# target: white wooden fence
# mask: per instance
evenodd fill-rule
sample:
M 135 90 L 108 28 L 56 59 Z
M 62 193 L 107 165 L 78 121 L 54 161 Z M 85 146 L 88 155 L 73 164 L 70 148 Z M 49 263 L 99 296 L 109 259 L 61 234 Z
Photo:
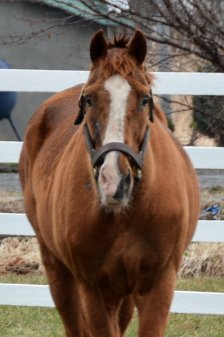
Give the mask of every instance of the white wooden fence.
M 89 72 L 83 71 L 59 71 L 37 70 L 5 70 L 0 70 L 0 91 L 37 92 L 55 92 L 86 81 Z M 158 94 L 181 95 L 224 95 L 224 74 L 216 73 L 155 73 L 156 80 L 153 92 Z M 170 312 L 201 314 L 219 314 L 224 315 L 224 293 L 201 292 L 189 291 L 176 291 Z M 0 284 L 0 305 L 34 306 L 49 307 L 53 307 L 54 305 L 47 285 L 42 285 Z M 224 148 L 190 147 L 185 148 L 190 156 L 195 168 L 202 169 L 224 169 Z M 0 235 L 24 235 L 31 236 L 35 235 L 25 215 L 26 214 L 18 214 L 0 213 Z M 193 241 L 202 242 L 224 242 L 224 221 L 208 221 L 204 220 L 198 222 L 198 227 L 194 236 Z M 21 149 L 22 143 L 14 142 L 0 142 L 0 163 L 17 163 Z

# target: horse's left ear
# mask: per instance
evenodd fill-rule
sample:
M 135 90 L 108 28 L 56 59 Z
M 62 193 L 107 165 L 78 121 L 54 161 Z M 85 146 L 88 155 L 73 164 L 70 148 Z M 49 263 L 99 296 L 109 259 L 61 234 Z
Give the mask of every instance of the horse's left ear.
M 135 34 L 132 39 L 129 46 L 129 54 L 136 60 L 137 64 L 142 64 L 146 56 L 147 50 L 147 43 L 145 35 L 139 30 L 137 30 L 136 29 Z
M 102 29 L 98 31 L 93 35 L 90 45 L 90 56 L 93 63 L 94 63 L 106 54 L 107 49 L 108 45 L 106 40 L 105 40 L 103 31 Z

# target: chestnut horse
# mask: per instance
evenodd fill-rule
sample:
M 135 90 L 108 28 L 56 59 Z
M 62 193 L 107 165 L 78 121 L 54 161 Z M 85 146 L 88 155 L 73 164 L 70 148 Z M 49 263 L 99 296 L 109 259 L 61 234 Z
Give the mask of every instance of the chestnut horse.
M 148 75 L 143 64 L 147 51 L 146 38 L 138 29 L 130 40 L 126 37 L 115 37 L 113 42 L 108 42 L 100 30 L 91 39 L 90 52 L 92 64 L 88 81 L 84 86 L 76 86 L 53 96 L 43 103 L 28 125 L 20 161 L 20 174 L 25 200 L 25 207 L 28 217 L 36 232 L 52 295 L 63 322 L 67 337 L 122 337 L 136 306 L 139 318 L 139 337 L 163 337 L 175 286 L 176 276 L 184 250 L 192 239 L 199 213 L 199 192 L 196 176 L 189 159 L 184 151 L 167 127 L 164 116 L 158 106 L 153 106 L 151 86 L 152 76 Z

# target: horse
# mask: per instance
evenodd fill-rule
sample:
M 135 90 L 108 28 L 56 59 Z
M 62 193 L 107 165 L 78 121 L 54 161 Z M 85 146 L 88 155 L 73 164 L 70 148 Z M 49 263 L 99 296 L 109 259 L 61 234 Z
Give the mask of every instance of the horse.
M 136 309 L 139 318 L 138 337 L 164 337 L 178 272 L 182 256 L 194 233 L 199 213 L 199 189 L 195 172 L 185 151 L 167 127 L 166 119 L 158 104 L 154 104 L 152 93 L 153 78 L 144 65 L 147 49 L 147 42 L 144 34 L 137 29 L 131 38 L 124 35 L 108 40 L 101 29 L 93 35 L 90 44 L 91 69 L 87 83 L 70 88 L 47 99 L 32 117 L 27 127 L 19 164 L 19 169 L 26 213 L 36 233 L 52 296 L 63 323 L 66 337 L 122 337 Z

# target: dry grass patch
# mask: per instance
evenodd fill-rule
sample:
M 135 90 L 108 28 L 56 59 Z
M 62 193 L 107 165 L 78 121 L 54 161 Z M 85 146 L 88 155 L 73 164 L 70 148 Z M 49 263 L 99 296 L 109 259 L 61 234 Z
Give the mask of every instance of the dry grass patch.
M 20 274 L 24 274 L 29 273 L 34 271 L 38 271 L 42 272 L 43 271 L 38 244 L 36 238 L 27 238 L 9 237 L 1 240 L 0 245 L 0 254 L 1 258 L 0 263 L 0 274 L 9 273 Z
M 192 243 L 186 252 L 183 258 L 182 264 L 179 273 L 179 277 L 183 278 L 184 277 L 208 277 L 220 278 L 224 276 L 224 244 L 220 243 Z
M 0 274 L 9 273 L 20 274 L 24 274 L 32 272 L 43 272 L 43 266 L 41 260 L 37 239 L 35 238 L 27 238 L 10 237 L 0 240 L 0 254 L 1 258 L 0 263 Z M 183 278 L 196 277 L 209 277 L 219 278 L 224 277 L 224 244 L 218 243 L 192 243 L 184 255 L 181 267 L 179 273 L 179 277 Z

